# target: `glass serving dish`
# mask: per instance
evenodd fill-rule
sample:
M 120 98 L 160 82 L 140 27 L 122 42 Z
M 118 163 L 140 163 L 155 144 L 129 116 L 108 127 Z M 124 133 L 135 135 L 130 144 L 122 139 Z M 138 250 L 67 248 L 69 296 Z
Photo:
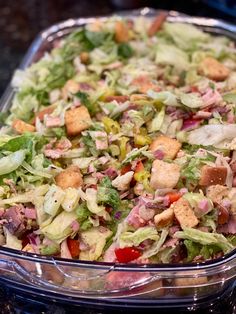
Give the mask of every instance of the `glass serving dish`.
M 112 307 L 113 308 L 131 307 L 140 309 L 145 308 L 189 307 L 194 309 L 220 298 L 230 297 L 233 293 L 236 274 L 236 250 L 235 250 L 221 258 L 203 263 L 189 264 L 170 264 L 128 265 L 70 260 L 52 257 L 47 257 L 2 247 L 0 247 L 0 280 L 10 287 L 29 293 L 33 293 L 42 297 L 51 298 L 70 303 Z M 79 26 L 93 22 L 95 18 L 80 18 L 68 20 L 52 26 L 39 34 L 27 52 L 19 68 L 24 69 L 37 60 L 47 51 L 51 49 L 56 41 L 69 33 Z M 221 34 L 236 40 L 236 26 L 218 20 L 198 17 L 196 18 L 183 15 L 177 12 L 169 11 L 168 16 L 168 21 L 175 22 L 191 23 L 200 27 L 206 31 L 216 34 Z M 148 8 L 121 13 L 131 19 L 141 15 L 151 19 L 158 14 L 158 11 Z M 1 100 L 1 111 L 6 110 L 10 108 L 14 91 L 10 84 Z M 101 20 L 105 20 L 109 17 L 100 17 Z

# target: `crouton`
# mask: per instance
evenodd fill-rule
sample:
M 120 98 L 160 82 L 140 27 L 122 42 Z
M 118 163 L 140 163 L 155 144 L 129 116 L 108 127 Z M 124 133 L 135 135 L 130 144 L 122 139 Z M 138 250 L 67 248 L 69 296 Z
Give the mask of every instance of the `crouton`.
M 146 95 L 144 94 L 132 94 L 130 97 L 130 101 L 132 102 L 146 100 L 148 99 Z
M 12 127 L 17 133 L 22 134 L 26 132 L 35 132 L 35 128 L 34 126 L 23 121 L 19 119 L 17 119 L 13 121 L 12 126 Z
M 174 214 L 177 220 L 180 224 L 181 228 L 190 227 L 190 228 L 195 227 L 198 223 L 199 222 L 197 217 L 195 215 L 193 210 L 190 206 L 189 202 L 186 200 L 182 198 L 179 199 L 179 200 L 172 205 L 173 206 Z
M 34 118 L 33 119 L 32 123 L 35 124 L 36 120 L 37 117 L 40 121 L 43 121 L 44 120 L 44 116 L 48 114 L 48 115 L 52 113 L 55 109 L 55 105 L 50 105 L 52 106 L 49 106 L 42 110 L 36 113 Z
M 154 220 L 155 224 L 157 228 L 163 228 L 167 226 L 173 222 L 174 216 L 174 211 L 172 207 L 170 207 L 162 212 L 162 213 L 155 215 Z
M 112 182 L 112 185 L 120 191 L 124 191 L 129 189 L 130 181 L 131 183 L 134 173 L 133 171 L 129 171 L 123 175 L 120 175 L 115 178 Z
M 76 108 L 66 111 L 65 116 L 65 123 L 68 135 L 73 136 L 81 133 L 82 131 L 88 129 L 91 124 L 92 123 L 89 112 L 85 106 L 81 106 L 81 107 Z
M 150 182 L 150 186 L 154 189 L 169 188 L 173 188 L 177 185 L 180 175 L 180 166 L 176 164 L 172 163 L 168 163 L 161 160 L 156 160 L 153 162 L 152 169 Z
M 128 42 L 129 38 L 129 31 L 127 27 L 124 23 L 125 22 L 117 21 L 115 24 L 115 38 L 116 42 L 121 43 Z
M 149 37 L 152 37 L 153 36 L 160 30 L 168 15 L 166 12 L 160 12 L 162 13 L 158 14 L 151 24 L 147 32 Z
M 216 184 L 223 185 L 224 185 L 226 180 L 227 174 L 227 168 L 222 166 L 215 167 L 211 167 L 206 165 L 202 167 L 201 171 L 201 175 L 199 183 L 199 185 L 203 186 L 218 185 Z
M 125 102 L 129 100 L 129 96 L 121 95 L 117 95 L 119 96 L 106 96 L 104 100 L 106 102 L 110 102 L 115 100 L 116 101 L 119 103 L 121 103 Z
M 147 76 L 143 75 L 140 75 L 132 81 L 132 85 L 137 86 L 138 91 L 143 94 L 146 94 L 148 90 L 152 89 L 152 90 L 156 91 L 160 91 L 160 87 Z
M 228 68 L 224 65 L 215 59 L 211 57 L 207 57 L 199 64 L 198 68 L 198 72 L 203 75 L 209 78 L 210 79 L 217 81 L 222 81 L 226 79 L 229 76 L 230 72 Z
M 80 56 L 81 63 L 86 64 L 89 62 L 89 53 L 87 52 L 82 52 L 81 51 Z
M 63 189 L 72 188 L 77 188 L 83 185 L 83 181 L 82 176 L 79 167 L 73 165 L 71 166 L 59 173 L 55 178 L 56 184 Z
M 169 159 L 174 159 L 179 151 L 181 147 L 181 143 L 175 139 L 162 135 L 160 135 L 151 143 L 150 148 L 151 151 L 154 152 L 158 150 L 161 150 L 164 154 L 164 158 Z
M 212 202 L 216 203 L 220 203 L 224 197 L 228 195 L 228 188 L 226 186 L 218 185 L 212 185 L 208 187 L 206 191 L 206 196 L 212 200 Z
M 67 99 L 67 98 L 70 93 L 73 94 L 77 93 L 78 92 L 80 88 L 79 83 L 76 82 L 72 80 L 68 80 L 62 89 L 62 95 L 63 99 Z

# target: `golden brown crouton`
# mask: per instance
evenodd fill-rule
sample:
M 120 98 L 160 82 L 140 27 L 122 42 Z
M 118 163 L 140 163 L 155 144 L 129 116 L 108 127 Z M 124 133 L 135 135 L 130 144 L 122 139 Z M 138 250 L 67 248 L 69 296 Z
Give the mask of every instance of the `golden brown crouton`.
M 129 100 L 129 96 L 123 95 L 118 95 L 116 96 L 106 96 L 104 100 L 106 102 L 110 102 L 115 100 L 116 101 L 119 103 L 121 103 L 125 102 Z
M 121 43 L 128 42 L 129 38 L 129 31 L 127 27 L 124 23 L 125 22 L 117 21 L 115 24 L 115 38 L 116 42 Z
M 62 89 L 62 95 L 63 99 L 67 99 L 67 98 L 70 93 L 73 94 L 77 93 L 78 92 L 80 88 L 79 83 L 78 83 L 73 80 L 68 80 Z
M 12 126 L 12 127 L 17 133 L 22 134 L 26 132 L 35 132 L 35 128 L 34 126 L 23 121 L 19 119 L 17 119 L 13 121 Z
M 166 12 L 160 12 L 162 13 L 158 14 L 151 24 L 148 30 L 148 32 L 147 32 L 149 37 L 152 37 L 153 36 L 160 30 L 168 15 Z
M 87 129 L 91 124 L 92 123 L 89 112 L 85 106 L 81 106 L 81 107 L 76 108 L 66 111 L 65 116 L 65 123 L 68 135 L 73 136 L 78 134 Z
M 52 106 L 49 106 L 46 108 L 36 113 L 34 118 L 32 122 L 34 125 L 37 117 L 40 121 L 42 121 L 44 120 L 44 116 L 47 114 L 51 114 L 55 109 L 55 105 L 50 105 Z
M 144 94 L 132 94 L 130 97 L 130 101 L 133 102 L 143 100 L 147 100 L 147 96 Z
M 211 57 L 207 57 L 199 64 L 198 71 L 201 74 L 209 78 L 210 79 L 217 81 L 222 81 L 226 79 L 229 76 L 230 72 L 228 68 L 221 63 L 219 62 L 215 59 Z
M 180 175 L 180 166 L 176 164 L 172 163 L 168 163 L 161 160 L 155 160 L 153 163 L 152 167 L 152 171 L 151 175 L 150 184 L 153 189 L 169 188 L 173 188 L 177 185 Z
M 73 165 L 71 166 L 59 173 L 55 178 L 56 184 L 63 189 L 66 189 L 70 187 L 73 188 L 77 188 L 83 185 L 83 181 L 82 176 L 79 167 Z
M 176 156 L 181 147 L 181 143 L 175 139 L 162 135 L 160 135 L 151 143 L 150 148 L 151 151 L 154 152 L 158 150 L 161 150 L 164 154 L 164 158 L 169 159 L 174 159 Z
M 173 222 L 174 216 L 174 211 L 172 207 L 170 207 L 162 212 L 162 213 L 155 215 L 154 220 L 155 224 L 157 228 L 163 228 L 167 226 Z
M 206 186 L 215 185 L 219 184 L 220 185 L 224 185 L 226 180 L 227 174 L 227 168 L 222 166 L 215 167 L 211 167 L 206 165 L 202 167 L 201 171 L 201 175 L 199 183 L 199 185 Z
M 227 187 L 226 186 L 218 185 L 212 185 L 208 187 L 206 191 L 206 196 L 211 199 L 214 203 L 220 203 L 225 196 L 227 196 L 228 192 L 229 192 Z
M 83 64 L 87 64 L 89 61 L 89 53 L 87 52 L 81 52 L 80 55 L 80 59 Z
M 189 202 L 183 198 L 180 198 L 179 200 L 172 205 L 173 206 L 174 214 L 177 220 L 180 224 L 181 228 L 190 227 L 195 227 L 198 223 L 198 219 L 195 215 L 194 212 L 190 206 Z
M 152 90 L 156 91 L 160 91 L 160 87 L 154 82 L 152 81 L 150 77 L 144 75 L 140 75 L 133 80 L 131 84 L 135 86 L 137 86 L 138 91 L 141 93 L 146 94 L 148 90 L 152 89 Z

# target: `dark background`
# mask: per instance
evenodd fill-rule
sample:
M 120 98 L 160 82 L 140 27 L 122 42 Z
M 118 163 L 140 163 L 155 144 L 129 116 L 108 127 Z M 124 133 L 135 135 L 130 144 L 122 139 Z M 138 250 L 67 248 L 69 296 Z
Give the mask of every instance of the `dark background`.
M 82 17 L 104 15 L 126 8 L 150 6 L 151 7 L 169 10 L 176 10 L 191 15 L 213 17 L 223 19 L 235 23 L 236 19 L 236 0 L 150 0 L 146 1 L 142 0 L 94 0 L 0 0 L 0 97 L 8 84 L 14 71 L 19 64 L 30 44 L 38 33 L 49 26 L 60 21 L 75 17 Z M 25 313 L 29 314 L 38 313 L 62 314 L 66 313 L 101 314 L 106 312 L 98 310 L 82 309 L 72 310 L 72 307 L 68 307 L 57 305 L 52 302 L 45 302 L 36 296 L 33 302 L 28 296 L 15 294 L 12 290 L 4 288 L 0 282 L 0 314 L 17 313 Z M 207 311 L 201 310 L 194 313 L 210 313 L 221 314 L 219 313 L 231 314 L 232 310 L 228 311 L 228 307 L 233 308 L 233 304 L 230 304 L 234 298 L 228 294 L 224 301 L 218 300 L 214 300 L 215 305 Z M 175 313 L 187 313 L 184 311 L 172 310 Z M 164 313 L 156 309 L 155 313 Z M 112 311 L 107 311 L 106 314 L 115 313 Z
M 28 47 L 37 34 L 42 30 L 55 23 L 73 17 L 77 17 L 108 14 L 116 11 L 122 9 L 122 6 L 117 4 L 123 4 L 123 8 L 147 6 L 170 10 L 177 10 L 192 15 L 198 15 L 214 17 L 235 21 L 236 19 L 206 5 L 206 2 L 212 2 L 214 6 L 221 6 L 221 8 L 227 8 L 232 15 L 234 7 L 236 9 L 236 0 L 230 0 L 145 0 L 110 0 L 41 0 L 0 0 L 0 95 L 2 94 L 14 70 L 19 64 Z

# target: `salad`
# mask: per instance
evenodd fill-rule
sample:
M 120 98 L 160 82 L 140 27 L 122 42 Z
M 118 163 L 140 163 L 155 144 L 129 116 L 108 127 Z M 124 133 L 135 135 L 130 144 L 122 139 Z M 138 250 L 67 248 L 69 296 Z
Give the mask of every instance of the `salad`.
M 0 246 L 34 253 L 81 260 L 123 263 L 181 263 L 200 262 L 220 257 L 234 249 L 236 245 L 236 135 L 235 115 L 236 111 L 236 51 L 234 43 L 226 37 L 210 35 L 191 25 L 166 22 L 166 15 L 162 14 L 152 21 L 142 16 L 131 20 L 113 16 L 104 22 L 99 20 L 78 29 L 66 37 L 54 43 L 54 48 L 26 70 L 17 70 L 11 83 L 16 92 L 9 112 L 1 113 L 1 119 L 4 123 L 0 131 Z

